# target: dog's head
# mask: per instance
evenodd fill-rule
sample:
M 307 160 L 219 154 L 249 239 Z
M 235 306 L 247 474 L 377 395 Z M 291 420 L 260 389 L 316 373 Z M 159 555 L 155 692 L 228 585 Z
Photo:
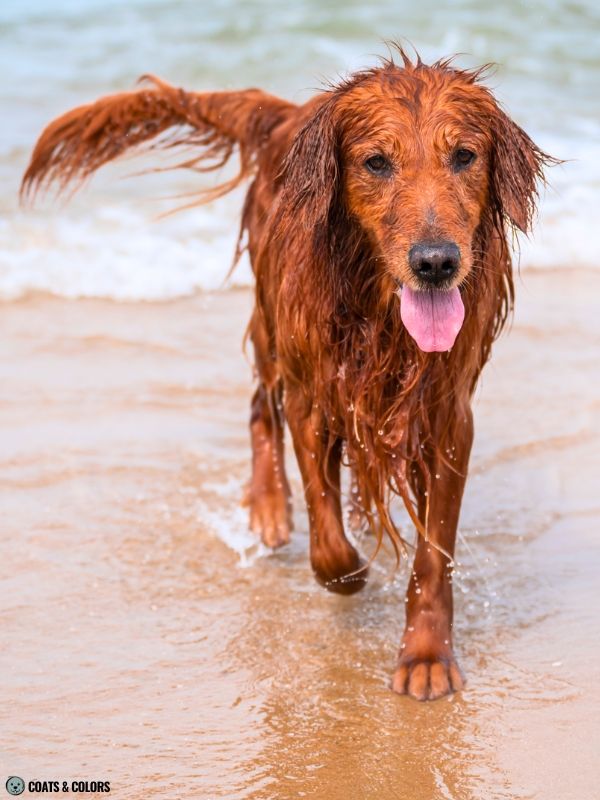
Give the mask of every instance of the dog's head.
M 380 68 L 361 73 L 333 89 L 299 133 L 287 159 L 285 176 L 296 210 L 306 226 L 323 231 L 335 228 L 334 212 L 342 206 L 349 222 L 359 227 L 369 241 L 387 288 L 401 291 L 401 314 L 406 327 L 423 351 L 446 350 L 451 347 L 465 317 L 460 288 L 475 280 L 475 266 L 485 261 L 479 231 L 485 222 L 503 235 L 508 224 L 526 233 L 530 226 L 543 165 L 550 160 L 504 112 L 487 89 L 478 82 L 479 73 L 453 69 L 447 61 L 430 66 L 405 60 L 402 68 L 390 62 Z

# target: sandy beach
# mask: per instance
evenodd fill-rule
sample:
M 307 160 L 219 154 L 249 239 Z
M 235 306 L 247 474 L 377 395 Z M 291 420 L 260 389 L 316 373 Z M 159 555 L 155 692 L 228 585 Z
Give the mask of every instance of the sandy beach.
M 600 707 L 596 665 L 600 656 L 597 579 L 600 556 L 600 503 L 597 492 L 599 323 L 595 308 L 600 285 L 599 272 L 566 269 L 528 270 L 517 286 L 518 310 L 513 328 L 498 344 L 476 399 L 476 440 L 458 544 L 456 645 L 468 687 L 456 696 L 422 706 L 387 689 L 403 624 L 405 569 L 393 574 L 393 559 L 380 555 L 365 592 L 349 599 L 328 594 L 315 584 L 307 562 L 307 527 L 296 468 L 288 451 L 296 505 L 293 544 L 272 555 L 253 542 L 240 501 L 249 472 L 248 409 L 253 377 L 240 345 L 252 298 L 248 289 L 203 294 L 164 303 L 126 303 L 33 296 L 2 304 L 0 355 L 0 466 L 3 488 L 1 587 L 4 641 L 1 657 L 3 734 L 2 771 L 30 779 L 109 780 L 115 798 L 310 798 L 592 800 L 597 786 Z

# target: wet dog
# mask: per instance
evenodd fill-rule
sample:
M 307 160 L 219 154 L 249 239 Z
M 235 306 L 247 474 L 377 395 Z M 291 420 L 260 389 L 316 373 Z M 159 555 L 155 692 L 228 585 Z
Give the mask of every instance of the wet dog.
M 391 497 L 401 497 L 419 533 L 407 598 L 407 618 L 392 688 L 420 699 L 438 698 L 464 684 L 452 650 L 452 569 L 456 533 L 473 434 L 471 395 L 514 301 L 509 237 L 512 228 L 528 231 L 543 167 L 552 161 L 501 108 L 481 81 L 481 71 L 459 70 L 448 60 L 428 66 L 401 53 L 402 65 L 386 60 L 381 66 L 358 73 L 299 106 L 257 90 L 200 93 L 184 91 L 152 77 L 150 86 L 110 96 L 73 110 L 51 123 L 40 137 L 22 183 L 25 194 L 55 180 L 61 187 L 84 179 L 102 165 L 141 145 L 196 148 L 183 166 L 203 171 L 218 168 L 239 150 L 240 173 L 205 194 L 204 200 L 226 193 L 246 180 L 250 181 L 241 222 L 256 279 L 256 303 L 249 326 L 259 380 L 251 406 L 252 473 L 249 494 L 250 525 L 270 548 L 286 544 L 290 534 L 290 491 L 284 468 L 284 423 L 289 426 L 303 480 L 310 527 L 310 558 L 316 578 L 331 591 L 353 593 L 366 584 L 367 567 L 343 531 L 339 467 L 348 463 L 353 477 L 355 506 L 379 539 L 388 534 L 398 554 L 405 544 L 389 511 Z

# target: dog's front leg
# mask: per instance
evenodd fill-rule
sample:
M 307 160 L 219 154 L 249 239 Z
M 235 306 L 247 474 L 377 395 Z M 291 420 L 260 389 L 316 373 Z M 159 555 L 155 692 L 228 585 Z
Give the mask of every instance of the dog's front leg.
M 366 582 L 367 572 L 356 550 L 346 538 L 343 527 L 340 494 L 340 477 L 341 443 L 339 439 L 331 441 L 321 412 L 316 409 L 306 411 L 306 402 L 301 395 L 288 391 L 286 395 L 286 418 L 291 431 L 295 450 L 303 481 L 310 528 L 310 552 L 311 564 L 317 580 L 329 590 L 343 594 L 352 594 L 363 588 Z
M 427 532 L 427 538 L 419 535 L 413 570 L 407 591 L 406 624 L 400 651 L 398 666 L 393 679 L 393 689 L 401 694 L 408 694 L 420 700 L 435 699 L 463 687 L 463 680 L 453 653 L 452 640 L 453 614 L 452 581 L 452 563 L 461 502 L 464 489 L 473 434 L 472 414 L 469 407 L 461 407 L 456 413 L 455 434 L 449 448 L 449 463 L 435 455 L 430 458 L 431 489 L 428 497 L 423 491 L 418 498 L 419 516 Z

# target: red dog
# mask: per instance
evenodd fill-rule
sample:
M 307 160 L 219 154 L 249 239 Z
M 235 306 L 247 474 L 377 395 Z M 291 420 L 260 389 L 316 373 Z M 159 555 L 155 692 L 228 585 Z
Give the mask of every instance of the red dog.
M 181 166 L 206 170 L 224 164 L 238 146 L 241 164 L 239 176 L 208 193 L 213 198 L 251 178 L 241 218 L 256 279 L 256 304 L 249 327 L 259 378 L 251 409 L 253 468 L 249 497 L 251 526 L 271 548 L 287 543 L 290 530 L 290 492 L 284 469 L 283 430 L 287 419 L 303 479 L 310 524 L 310 558 L 317 579 L 332 592 L 356 592 L 366 582 L 366 567 L 344 534 L 340 498 L 341 460 L 351 466 L 361 513 L 380 539 L 387 532 L 397 550 L 405 545 L 388 510 L 391 495 L 400 494 L 419 532 L 413 571 L 408 588 L 406 626 L 392 688 L 420 699 L 433 699 L 460 688 L 463 682 L 452 651 L 452 557 L 473 432 L 470 400 L 479 375 L 513 304 L 513 284 L 508 235 L 512 227 L 528 231 L 543 166 L 552 162 L 498 106 L 489 90 L 479 83 L 480 72 L 459 71 L 443 60 L 429 67 L 402 54 L 403 67 L 387 60 L 381 67 L 361 72 L 300 106 L 255 90 L 209 93 L 184 92 L 153 78 L 153 87 L 110 96 L 74 110 L 51 123 L 39 139 L 23 181 L 24 193 L 57 179 L 61 187 L 89 176 L 96 168 L 176 127 L 177 133 L 157 144 L 197 146 L 198 154 Z

